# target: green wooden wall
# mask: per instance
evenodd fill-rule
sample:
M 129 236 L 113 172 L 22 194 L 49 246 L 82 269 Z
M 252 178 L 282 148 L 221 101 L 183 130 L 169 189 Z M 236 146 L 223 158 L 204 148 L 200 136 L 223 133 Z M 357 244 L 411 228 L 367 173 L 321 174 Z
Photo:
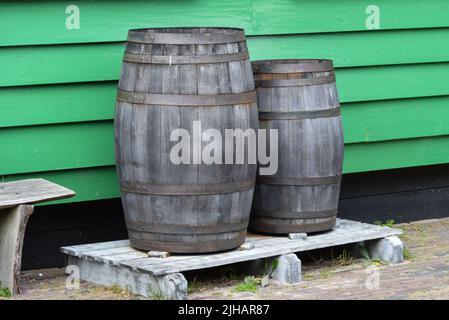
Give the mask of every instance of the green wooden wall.
M 280 58 L 333 58 L 337 71 L 337 83 L 341 99 L 345 137 L 344 173 L 348 173 L 444 163 L 449 163 L 449 0 L 264 0 L 220 0 L 98 1 L 28 1 L 0 2 L 0 176 L 5 181 L 29 177 L 43 177 L 74 189 L 78 194 L 75 198 L 58 202 L 91 200 L 118 197 L 118 191 L 114 167 L 112 122 L 116 87 L 127 30 L 138 27 L 186 26 L 229 26 L 246 28 L 251 59 Z M 66 7 L 75 4 L 80 10 L 80 29 L 66 30 Z M 367 30 L 365 23 L 367 18 L 366 7 L 373 4 L 379 7 L 380 30 Z

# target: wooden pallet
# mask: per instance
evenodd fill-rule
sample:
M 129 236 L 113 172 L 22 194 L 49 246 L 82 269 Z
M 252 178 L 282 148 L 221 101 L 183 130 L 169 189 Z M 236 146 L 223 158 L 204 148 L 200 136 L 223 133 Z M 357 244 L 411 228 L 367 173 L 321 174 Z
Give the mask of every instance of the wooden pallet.
M 219 253 L 209 254 L 183 255 L 172 255 L 165 258 L 149 257 L 147 252 L 138 251 L 130 247 L 128 240 L 123 240 L 65 247 L 60 250 L 68 256 L 67 264 L 77 266 L 82 280 L 104 285 L 117 285 L 129 288 L 132 292 L 146 296 L 152 295 L 150 291 L 156 288 L 161 291 L 170 298 L 181 299 L 186 297 L 187 283 L 181 272 L 196 270 L 267 258 L 280 257 L 283 263 L 278 265 L 277 278 L 286 282 L 296 282 L 300 280 L 300 262 L 294 253 L 342 245 L 365 242 L 372 255 L 391 262 L 402 262 L 402 244 L 396 236 L 402 234 L 401 230 L 348 220 L 338 219 L 338 226 L 331 231 L 310 235 L 305 239 L 293 240 L 285 236 L 267 236 L 248 234 L 245 242 L 253 249 L 245 250 L 237 249 Z M 297 272 L 299 275 L 291 274 Z

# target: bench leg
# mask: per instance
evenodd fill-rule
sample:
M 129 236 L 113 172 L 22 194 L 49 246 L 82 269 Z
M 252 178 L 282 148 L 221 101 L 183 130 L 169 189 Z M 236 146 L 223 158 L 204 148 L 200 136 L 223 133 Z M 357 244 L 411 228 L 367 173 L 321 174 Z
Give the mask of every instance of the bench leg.
M 33 205 L 20 205 L 16 207 L 4 209 L 0 213 L 0 286 L 3 287 L 9 288 L 12 294 L 20 293 L 20 288 L 18 282 L 21 268 L 22 250 L 25 231 L 28 220 L 33 211 Z

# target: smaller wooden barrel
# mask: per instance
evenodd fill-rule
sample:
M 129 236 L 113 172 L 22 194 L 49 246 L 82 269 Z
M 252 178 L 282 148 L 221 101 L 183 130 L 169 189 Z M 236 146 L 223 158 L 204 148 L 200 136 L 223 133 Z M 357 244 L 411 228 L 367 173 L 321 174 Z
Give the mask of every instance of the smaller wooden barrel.
M 252 213 L 250 223 L 250 229 L 260 232 L 282 234 L 296 232 L 315 232 L 330 229 L 335 225 L 338 205 L 343 156 L 343 134 L 333 64 L 331 60 L 265 60 L 252 63 L 257 92 L 259 112 L 260 128 L 278 130 L 278 170 L 275 175 L 258 176 L 256 186 Z

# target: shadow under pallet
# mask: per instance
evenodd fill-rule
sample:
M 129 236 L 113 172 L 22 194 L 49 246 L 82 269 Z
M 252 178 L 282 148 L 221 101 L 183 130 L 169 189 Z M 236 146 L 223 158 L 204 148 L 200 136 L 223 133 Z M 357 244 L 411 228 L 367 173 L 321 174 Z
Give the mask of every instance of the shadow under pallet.
M 301 262 L 295 253 L 343 245 L 363 243 L 372 258 L 380 259 L 392 263 L 398 263 L 403 261 L 403 244 L 397 236 L 402 234 L 402 230 L 342 219 L 337 219 L 337 226 L 329 231 L 310 235 L 270 236 L 264 235 L 248 234 L 245 244 L 239 248 L 224 252 L 210 254 L 182 255 L 166 255 L 162 253 L 160 257 L 150 257 L 149 253 L 130 248 L 128 240 L 123 240 L 81 245 L 62 247 L 61 252 L 67 255 L 67 265 L 78 266 L 80 279 L 86 281 L 108 286 L 115 285 L 125 288 L 136 294 L 150 297 L 155 294 L 162 295 L 170 299 L 187 299 L 187 281 L 181 272 L 204 269 L 248 261 L 258 262 L 266 258 L 278 258 L 278 264 L 271 276 L 277 280 L 286 283 L 296 283 L 301 281 Z

